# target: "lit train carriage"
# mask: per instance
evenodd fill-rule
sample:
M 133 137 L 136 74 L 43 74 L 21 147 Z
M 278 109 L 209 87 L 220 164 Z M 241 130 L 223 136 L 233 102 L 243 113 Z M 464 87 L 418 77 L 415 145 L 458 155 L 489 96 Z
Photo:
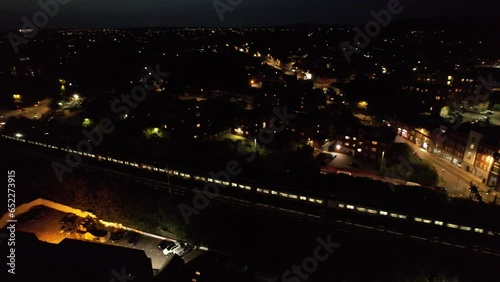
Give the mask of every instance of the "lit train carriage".
M 332 209 L 345 210 L 363 214 L 367 215 L 378 216 L 389 217 L 395 219 L 404 220 L 408 220 L 412 217 L 405 213 L 389 211 L 385 209 L 381 209 L 369 207 L 363 205 L 347 203 L 329 199 L 327 202 L 327 208 Z
M 324 205 L 325 201 L 323 197 L 324 196 L 314 195 L 309 192 L 291 188 L 281 187 L 278 189 L 262 188 L 264 187 L 260 186 L 255 188 L 256 194 L 266 196 L 291 200 L 298 202 L 301 202 L 315 205 L 320 206 Z

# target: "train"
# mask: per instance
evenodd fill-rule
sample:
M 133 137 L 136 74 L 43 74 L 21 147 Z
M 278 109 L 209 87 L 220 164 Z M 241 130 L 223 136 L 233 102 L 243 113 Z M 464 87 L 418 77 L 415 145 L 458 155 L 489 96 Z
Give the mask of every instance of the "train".
M 297 189 L 280 189 L 265 187 L 261 185 L 220 180 L 211 178 L 204 175 L 195 174 L 174 169 L 162 168 L 149 164 L 126 161 L 107 156 L 97 154 L 87 153 L 43 143 L 5 135 L 0 135 L 4 138 L 26 143 L 60 151 L 77 154 L 105 162 L 105 161 L 158 173 L 166 174 L 170 176 L 199 183 L 214 183 L 222 187 L 232 188 L 260 195 L 290 200 L 320 207 L 327 209 L 348 211 L 369 216 L 374 216 L 385 217 L 389 219 L 432 225 L 440 227 L 447 228 L 493 236 L 500 236 L 500 232 L 477 227 L 457 224 L 441 220 L 418 216 L 405 213 L 364 206 L 363 205 L 348 203 L 337 200 L 333 196 L 321 195 L 314 195 L 309 191 L 304 191 Z

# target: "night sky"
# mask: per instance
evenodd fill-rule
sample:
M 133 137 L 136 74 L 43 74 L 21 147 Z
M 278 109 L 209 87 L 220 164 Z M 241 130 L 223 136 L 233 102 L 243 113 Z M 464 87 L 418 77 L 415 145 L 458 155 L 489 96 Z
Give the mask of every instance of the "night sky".
M 298 23 L 343 24 L 363 23 L 371 20 L 370 11 L 385 8 L 390 0 L 217 0 L 222 3 L 235 2 L 241 2 L 233 11 L 224 13 L 224 20 L 221 21 L 213 5 L 214 0 L 64 0 L 69 2 L 64 5 L 60 5 L 60 11 L 55 16 L 50 18 L 47 28 L 96 27 L 141 27 L 184 26 L 258 26 L 283 25 Z M 439 16 L 463 16 L 496 15 L 500 14 L 498 0 L 478 0 L 472 1 L 458 0 L 401 0 L 401 5 L 405 8 L 398 18 L 421 18 Z M 38 0 L 0 0 L 0 29 L 18 29 L 24 24 L 21 19 L 24 15 L 31 20 L 34 13 L 42 9 L 37 4 Z

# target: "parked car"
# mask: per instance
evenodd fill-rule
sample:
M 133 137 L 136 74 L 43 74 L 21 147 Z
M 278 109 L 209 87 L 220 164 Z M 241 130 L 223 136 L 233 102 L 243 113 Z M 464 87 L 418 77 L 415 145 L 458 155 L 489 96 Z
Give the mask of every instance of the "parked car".
M 163 250 L 168 247 L 172 245 L 175 245 L 175 242 L 170 241 L 166 240 L 161 241 L 158 245 L 158 248 L 161 250 Z
M 119 229 L 114 231 L 113 231 L 110 237 L 110 238 L 113 243 L 117 243 L 128 233 L 124 230 Z
M 166 255 L 173 254 L 173 253 L 177 254 L 183 251 L 183 245 L 177 242 L 176 242 L 172 245 L 170 245 L 166 247 L 163 251 L 164 254 Z
M 62 224 L 66 223 L 68 221 L 73 218 L 76 218 L 76 215 L 73 213 L 67 213 L 60 221 L 59 223 Z
M 136 245 L 137 241 L 140 239 L 140 234 L 135 232 L 133 232 L 130 237 L 128 241 L 128 244 L 131 245 Z

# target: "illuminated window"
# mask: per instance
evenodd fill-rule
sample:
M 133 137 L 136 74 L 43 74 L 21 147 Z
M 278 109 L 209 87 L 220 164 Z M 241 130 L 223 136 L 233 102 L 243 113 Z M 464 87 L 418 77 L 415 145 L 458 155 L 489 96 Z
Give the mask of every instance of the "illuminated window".
M 372 152 L 376 152 L 378 150 L 375 148 L 371 148 L 371 149 Z
M 373 145 L 377 145 L 379 143 L 376 141 L 372 141 L 372 142 Z
M 345 139 L 348 140 L 351 138 L 349 136 L 345 136 Z

